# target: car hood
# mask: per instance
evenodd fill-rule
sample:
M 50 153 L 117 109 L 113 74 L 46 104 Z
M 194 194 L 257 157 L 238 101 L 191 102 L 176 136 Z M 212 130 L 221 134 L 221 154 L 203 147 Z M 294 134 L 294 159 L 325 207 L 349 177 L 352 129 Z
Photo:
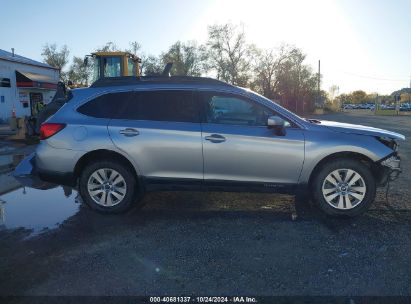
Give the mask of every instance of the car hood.
M 397 140 L 405 140 L 405 136 L 401 134 L 377 128 L 367 126 L 343 123 L 332 121 L 320 120 L 320 125 L 328 128 L 334 131 L 355 134 L 373 136 L 386 137 Z

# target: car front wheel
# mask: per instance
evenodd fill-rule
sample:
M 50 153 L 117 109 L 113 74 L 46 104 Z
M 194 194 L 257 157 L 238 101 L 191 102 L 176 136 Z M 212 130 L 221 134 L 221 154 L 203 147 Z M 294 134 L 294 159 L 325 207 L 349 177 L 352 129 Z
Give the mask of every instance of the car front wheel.
M 328 162 L 319 170 L 314 178 L 313 187 L 313 195 L 315 200 L 318 205 L 326 214 L 334 216 L 356 216 L 361 214 L 367 210 L 374 200 L 376 189 L 375 180 L 369 167 L 365 164 L 358 160 L 346 159 L 341 159 Z

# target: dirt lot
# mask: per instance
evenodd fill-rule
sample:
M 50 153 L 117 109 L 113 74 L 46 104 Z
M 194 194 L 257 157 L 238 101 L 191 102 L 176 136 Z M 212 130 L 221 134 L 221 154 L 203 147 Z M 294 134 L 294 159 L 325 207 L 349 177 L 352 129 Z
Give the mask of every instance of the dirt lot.
M 227 193 L 165 193 L 151 194 L 146 197 L 147 206 L 142 210 L 119 216 L 101 216 L 76 203 L 69 216 L 56 227 L 44 230 L 34 236 L 24 221 L 29 221 L 43 198 L 51 202 L 42 214 L 44 220 L 53 219 L 48 210 L 67 204 L 74 204 L 75 194 L 64 196 L 61 188 L 44 191 L 43 197 L 36 192 L 30 197 L 30 212 L 26 212 L 22 223 L 0 229 L 0 295 L 242 295 L 406 295 L 411 296 L 411 161 L 411 117 L 379 117 L 361 114 L 324 115 L 318 118 L 375 126 L 399 132 L 409 139 L 400 148 L 404 173 L 391 187 L 387 203 L 384 189 L 379 191 L 376 202 L 368 213 L 357 219 L 328 219 L 307 203 L 299 203 L 294 207 L 294 197 L 269 194 Z M 19 204 L 20 197 L 20 193 L 2 197 L 11 217 L 20 215 L 7 207 Z M 295 221 L 291 218 L 295 211 L 299 215 Z

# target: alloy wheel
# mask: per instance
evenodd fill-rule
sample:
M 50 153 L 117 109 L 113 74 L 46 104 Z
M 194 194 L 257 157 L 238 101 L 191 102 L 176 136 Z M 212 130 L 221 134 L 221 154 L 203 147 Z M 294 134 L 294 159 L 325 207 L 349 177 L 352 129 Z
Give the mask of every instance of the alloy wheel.
M 88 192 L 91 198 L 99 205 L 106 207 L 112 207 L 119 204 L 123 200 L 126 195 L 127 191 L 127 186 L 124 177 L 120 173 L 113 169 L 107 168 L 103 168 L 95 171 L 91 174 L 88 180 L 87 187 Z
M 364 200 L 367 190 L 364 178 L 357 172 L 351 169 L 337 169 L 328 174 L 323 183 L 322 188 L 322 194 L 327 203 L 334 208 L 344 210 L 352 209 L 359 205 Z

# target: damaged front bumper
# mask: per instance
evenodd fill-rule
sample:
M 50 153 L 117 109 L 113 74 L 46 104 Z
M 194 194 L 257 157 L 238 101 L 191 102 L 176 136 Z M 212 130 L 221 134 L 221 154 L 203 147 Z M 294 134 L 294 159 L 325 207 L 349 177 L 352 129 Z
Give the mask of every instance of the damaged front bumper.
M 401 160 L 400 156 L 395 152 L 378 162 L 381 170 L 381 174 L 379 184 L 383 186 L 387 184 L 387 182 L 393 181 L 397 179 L 402 171 L 400 166 Z

